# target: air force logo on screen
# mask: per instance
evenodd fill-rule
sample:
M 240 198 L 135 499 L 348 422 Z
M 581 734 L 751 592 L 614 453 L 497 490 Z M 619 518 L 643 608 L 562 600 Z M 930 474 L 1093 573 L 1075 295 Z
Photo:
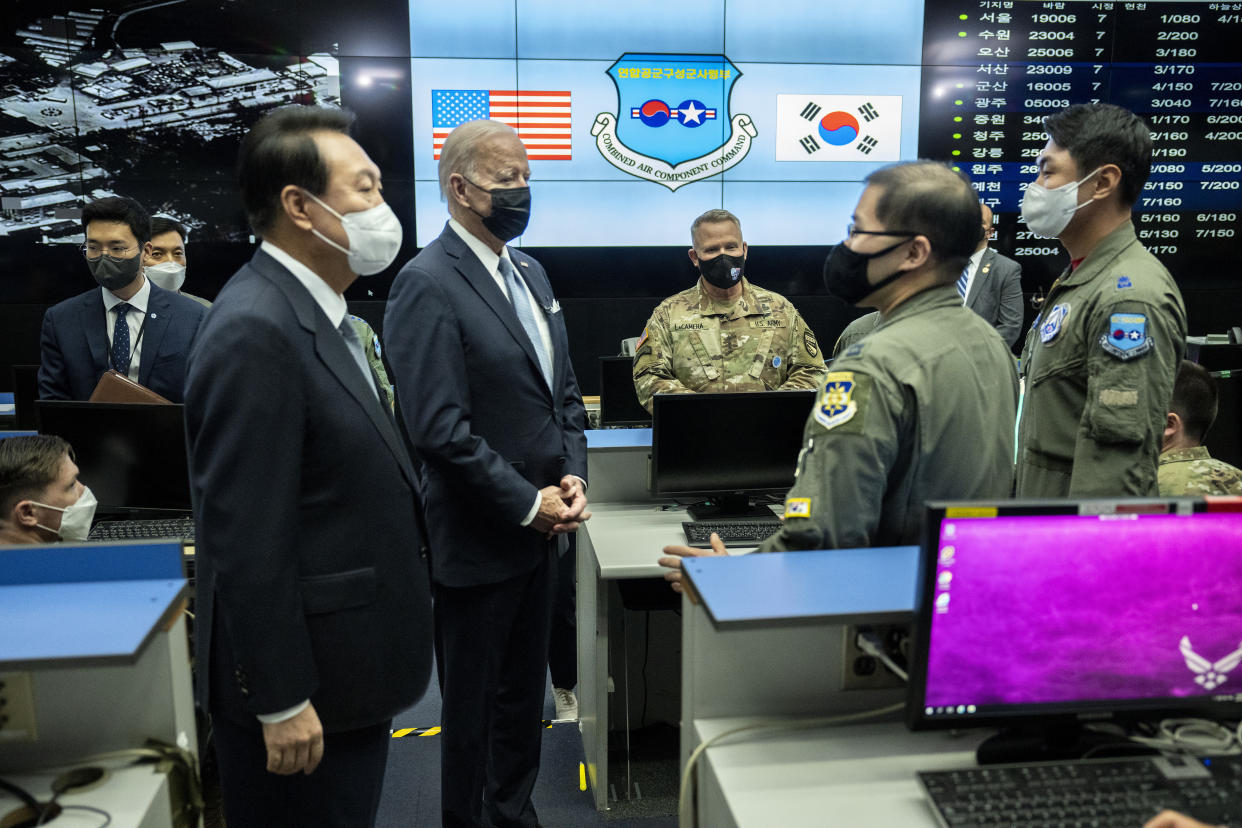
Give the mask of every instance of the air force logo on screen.
M 618 90 L 618 112 L 598 114 L 591 131 L 604 158 L 623 172 L 663 185 L 674 191 L 683 185 L 717 175 L 735 166 L 747 155 L 757 132 L 748 114 L 731 115 L 728 108 L 732 85 L 741 74 L 724 55 L 624 54 L 607 70 Z

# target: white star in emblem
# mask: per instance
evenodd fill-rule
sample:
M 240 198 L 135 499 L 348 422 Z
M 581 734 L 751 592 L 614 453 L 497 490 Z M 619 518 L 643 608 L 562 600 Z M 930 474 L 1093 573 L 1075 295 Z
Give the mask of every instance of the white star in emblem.
M 1140 340 L 1141 336 L 1140 332 L 1136 331 L 1130 331 L 1127 335 L 1130 340 Z
M 696 123 L 701 123 L 701 115 L 705 110 L 695 108 L 692 101 L 688 106 L 679 110 L 683 118 L 683 123 L 692 121 Z

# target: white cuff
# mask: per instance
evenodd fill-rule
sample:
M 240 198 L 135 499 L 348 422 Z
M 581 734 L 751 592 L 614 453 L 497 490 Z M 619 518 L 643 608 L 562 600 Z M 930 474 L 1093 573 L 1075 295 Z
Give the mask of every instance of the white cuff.
M 274 724 L 282 722 L 292 718 L 304 711 L 310 704 L 310 700 L 306 700 L 286 710 L 268 714 L 256 714 L 259 721 L 263 724 Z
M 537 491 L 535 500 L 531 508 L 524 519 L 520 523 L 521 526 L 526 527 L 532 523 L 539 510 L 542 501 L 542 497 L 541 493 Z

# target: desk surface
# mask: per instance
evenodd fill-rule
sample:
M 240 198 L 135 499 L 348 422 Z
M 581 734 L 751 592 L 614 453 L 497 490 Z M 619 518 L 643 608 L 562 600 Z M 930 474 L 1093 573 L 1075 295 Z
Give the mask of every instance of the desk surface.
M 919 548 L 915 546 L 813 551 L 799 551 L 749 556 L 739 561 L 727 561 L 716 556 L 687 560 L 682 566 L 716 626 L 819 620 L 840 624 L 907 620 L 914 606 Z
M 103 544 L 48 544 L 0 547 L 0 668 L 19 669 L 60 665 L 127 664 L 135 661 L 156 630 L 177 610 L 188 586 L 181 576 L 181 543 L 174 540 Z
M 651 449 L 653 428 L 625 428 L 623 429 L 590 429 L 585 432 L 587 443 L 588 451 L 603 449 L 626 448 L 644 448 Z
M 599 564 L 599 577 L 606 579 L 661 577 L 667 570 L 659 566 L 657 562 L 665 545 L 685 544 L 685 536 L 680 523 L 689 519 L 684 509 L 674 504 L 633 504 L 603 503 L 588 506 L 593 515 L 584 526 L 594 547 Z M 729 549 L 731 555 L 746 554 L 751 549 Z
M 741 734 L 708 749 L 706 757 L 737 827 L 781 825 L 792 828 L 826 825 L 825 814 L 833 814 L 833 824 L 855 826 L 936 826 L 936 821 L 915 777 L 916 771 L 975 767 L 974 749 L 991 731 L 952 736 L 946 732 L 911 733 L 900 723 L 854 725 L 770 734 Z M 699 736 L 705 740 L 748 721 L 740 719 L 710 719 L 695 721 Z

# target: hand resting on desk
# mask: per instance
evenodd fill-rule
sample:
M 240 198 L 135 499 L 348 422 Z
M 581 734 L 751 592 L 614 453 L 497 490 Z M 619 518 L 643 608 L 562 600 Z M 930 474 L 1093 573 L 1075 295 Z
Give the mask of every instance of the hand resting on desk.
M 682 559 L 688 557 L 713 556 L 728 555 L 724 543 L 714 531 L 710 536 L 711 549 L 695 548 L 682 545 L 671 545 L 663 548 L 664 556 L 658 560 L 659 565 L 671 569 L 663 575 L 674 591 L 680 593 L 684 590 L 681 583 L 682 573 Z

